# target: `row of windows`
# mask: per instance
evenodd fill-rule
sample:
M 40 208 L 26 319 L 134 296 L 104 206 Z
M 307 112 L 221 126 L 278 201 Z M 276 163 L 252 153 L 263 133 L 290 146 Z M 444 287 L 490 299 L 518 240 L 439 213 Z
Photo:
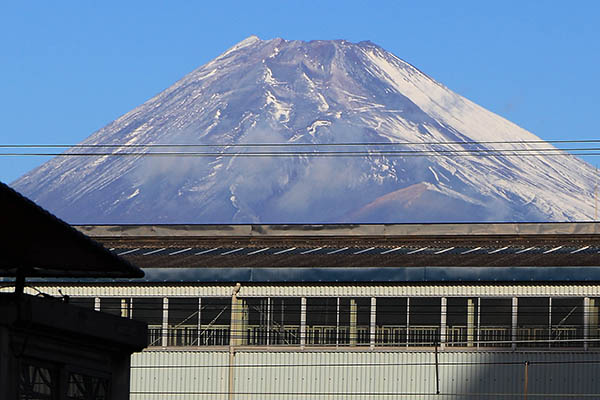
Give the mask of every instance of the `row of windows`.
M 73 298 L 72 303 L 109 313 L 146 322 L 149 326 L 149 346 L 297 345 L 374 346 L 468 346 L 563 347 L 595 345 L 600 337 L 598 300 L 590 299 L 584 308 L 584 298 L 326 298 L 244 298 L 232 303 L 232 298 Z
M 110 387 L 110 380 L 108 374 L 99 373 L 95 376 L 72 370 L 65 366 L 50 362 L 45 362 L 20 358 L 19 363 L 19 374 L 17 390 L 17 400 L 51 400 L 55 399 L 78 400 L 106 400 L 111 398 Z

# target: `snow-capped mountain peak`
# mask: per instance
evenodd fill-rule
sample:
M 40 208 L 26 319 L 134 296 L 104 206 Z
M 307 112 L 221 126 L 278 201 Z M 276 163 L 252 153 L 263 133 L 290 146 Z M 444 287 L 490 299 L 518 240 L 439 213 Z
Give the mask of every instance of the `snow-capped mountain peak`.
M 266 143 L 322 144 L 333 143 L 412 143 L 393 149 L 407 151 L 433 151 L 426 156 L 403 155 L 315 158 L 305 156 L 252 158 L 226 155 L 210 157 L 127 157 L 107 156 L 55 158 L 16 181 L 14 187 L 71 223 L 94 223 L 365 222 L 498 221 L 548 220 L 588 220 L 594 213 L 594 170 L 587 164 L 571 156 L 484 154 L 492 149 L 518 152 L 526 148 L 553 149 L 549 144 L 523 144 L 540 138 L 471 102 L 375 44 L 365 41 L 355 44 L 343 40 L 302 42 L 281 39 L 263 40 L 251 35 L 148 101 L 91 135 L 82 144 L 120 144 L 124 145 L 177 144 L 224 145 L 216 148 L 196 148 L 192 151 L 243 152 L 250 150 L 230 145 Z M 479 156 L 459 152 L 471 149 L 480 151 Z M 157 150 L 142 146 L 135 151 L 152 152 Z M 254 151 L 276 151 L 271 147 L 258 147 Z M 186 146 L 167 150 L 190 151 Z M 456 150 L 451 157 L 443 151 Z

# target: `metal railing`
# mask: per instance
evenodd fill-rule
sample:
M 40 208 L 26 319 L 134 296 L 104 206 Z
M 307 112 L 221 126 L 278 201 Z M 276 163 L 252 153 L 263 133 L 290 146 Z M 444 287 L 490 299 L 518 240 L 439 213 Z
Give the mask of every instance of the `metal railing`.
M 407 335 L 406 326 L 377 326 L 375 339 L 376 345 L 389 346 L 407 345 Z
M 375 333 L 375 344 L 379 346 L 428 346 L 440 342 L 440 326 L 426 326 L 377 326 Z
M 369 344 L 369 326 L 360 325 L 353 328 L 346 326 L 318 326 L 315 325 L 306 327 L 306 345 L 337 345 L 341 346 L 356 345 L 364 345 Z
M 446 326 L 443 344 L 450 347 L 510 347 L 514 345 L 518 347 L 583 347 L 583 327 L 578 325 L 547 328 L 547 326 L 519 326 L 516 330 L 516 336 L 513 341 L 511 326 L 483 326 L 479 327 L 455 326 Z M 231 335 L 235 336 L 228 325 L 197 326 L 193 325 L 168 326 L 165 336 L 166 346 L 229 346 Z M 375 330 L 375 346 L 429 346 L 442 343 L 441 330 L 439 326 L 377 326 Z M 358 346 L 370 344 L 370 327 L 362 325 L 354 328 L 347 326 L 306 326 L 304 343 L 308 346 Z M 285 325 L 270 327 L 259 325 L 246 325 L 240 333 L 242 345 L 255 346 L 275 345 L 280 346 L 297 346 L 301 344 L 301 327 L 297 325 Z M 163 330 L 161 325 L 148 325 L 148 346 L 163 346 Z M 600 346 L 596 332 L 594 331 L 589 334 L 590 346 Z
M 477 332 L 476 328 L 472 327 L 462 326 L 447 326 L 446 329 L 445 345 L 452 347 L 471 347 L 475 345 L 475 343 Z
M 477 330 L 477 342 L 480 347 L 512 347 L 512 326 L 505 325 L 503 326 L 480 326 Z
M 451 326 L 446 328 L 446 334 L 445 343 L 449 346 L 465 346 L 470 347 L 479 344 L 479 347 L 509 347 L 513 345 L 520 347 L 575 347 L 582 346 L 583 332 L 583 326 L 564 326 L 547 328 L 547 326 L 521 326 L 517 327 L 515 341 L 513 342 L 511 326 L 486 326 L 469 328 L 465 326 Z M 569 339 L 580 340 L 570 342 Z
M 225 346 L 229 345 L 230 337 L 230 329 L 229 325 L 213 325 L 206 327 L 199 327 L 196 325 L 179 325 L 177 326 L 168 326 L 166 334 L 167 346 Z M 149 346 L 163 346 L 163 328 L 159 325 L 148 325 L 148 332 L 149 338 L 148 342 Z
M 268 328 L 264 326 L 255 325 L 253 326 L 247 326 L 243 340 L 245 344 L 250 345 L 300 345 L 300 325 L 281 325 L 274 327 Z

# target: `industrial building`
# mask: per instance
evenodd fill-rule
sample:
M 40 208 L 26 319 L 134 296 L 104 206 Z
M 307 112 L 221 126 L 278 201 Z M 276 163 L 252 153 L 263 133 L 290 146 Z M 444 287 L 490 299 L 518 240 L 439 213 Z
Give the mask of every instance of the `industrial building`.
M 588 398 L 600 396 L 600 335 L 599 331 L 600 295 L 600 225 L 593 223 L 507 223 L 495 224 L 307 225 L 231 225 L 77 226 L 79 230 L 103 244 L 106 248 L 144 270 L 144 280 L 108 279 L 96 281 L 56 279 L 35 282 L 35 289 L 52 295 L 61 291 L 79 305 L 147 323 L 149 328 L 148 349 L 132 357 L 131 399 L 188 398 L 237 399 L 294 398 L 466 398 L 507 398 L 512 396 Z
M 0 207 L 3 211 L 0 230 L 2 256 L 0 260 L 0 280 L 6 283 L 0 285 L 0 399 L 37 400 L 122 400 L 130 398 L 130 354 L 145 348 L 147 344 L 146 324 L 80 308 L 68 303 L 69 297 L 54 289 L 55 296 L 33 289 L 28 284 L 27 279 L 52 278 L 68 279 L 113 278 L 134 278 L 144 276 L 143 271 L 120 258 L 0 182 Z

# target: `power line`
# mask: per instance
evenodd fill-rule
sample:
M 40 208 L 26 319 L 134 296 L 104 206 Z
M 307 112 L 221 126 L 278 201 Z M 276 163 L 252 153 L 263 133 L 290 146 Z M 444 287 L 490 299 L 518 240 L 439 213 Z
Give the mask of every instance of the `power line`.
M 390 146 L 413 145 L 480 145 L 503 144 L 567 144 L 600 143 L 600 139 L 559 139 L 555 140 L 518 140 L 500 141 L 421 141 L 387 142 L 347 142 L 325 143 L 298 143 L 294 142 L 278 143 L 242 143 L 220 144 L 193 144 L 189 143 L 171 144 L 152 143 L 140 144 L 0 144 L 0 148 L 161 148 L 184 147 L 212 148 L 231 147 L 328 147 L 355 146 Z
M 491 157 L 495 156 L 510 157 L 543 156 L 600 156 L 600 148 L 580 148 L 560 149 L 547 148 L 543 149 L 488 149 L 450 150 L 380 151 L 376 150 L 362 151 L 309 151 L 287 152 L 241 152 L 237 153 L 229 152 L 96 152 L 74 153 L 28 152 L 0 152 L 0 157 L 38 156 L 59 157 L 216 157 L 316 157 L 370 157 L 377 156 L 400 157 L 425 157 L 432 156 L 455 157 Z

